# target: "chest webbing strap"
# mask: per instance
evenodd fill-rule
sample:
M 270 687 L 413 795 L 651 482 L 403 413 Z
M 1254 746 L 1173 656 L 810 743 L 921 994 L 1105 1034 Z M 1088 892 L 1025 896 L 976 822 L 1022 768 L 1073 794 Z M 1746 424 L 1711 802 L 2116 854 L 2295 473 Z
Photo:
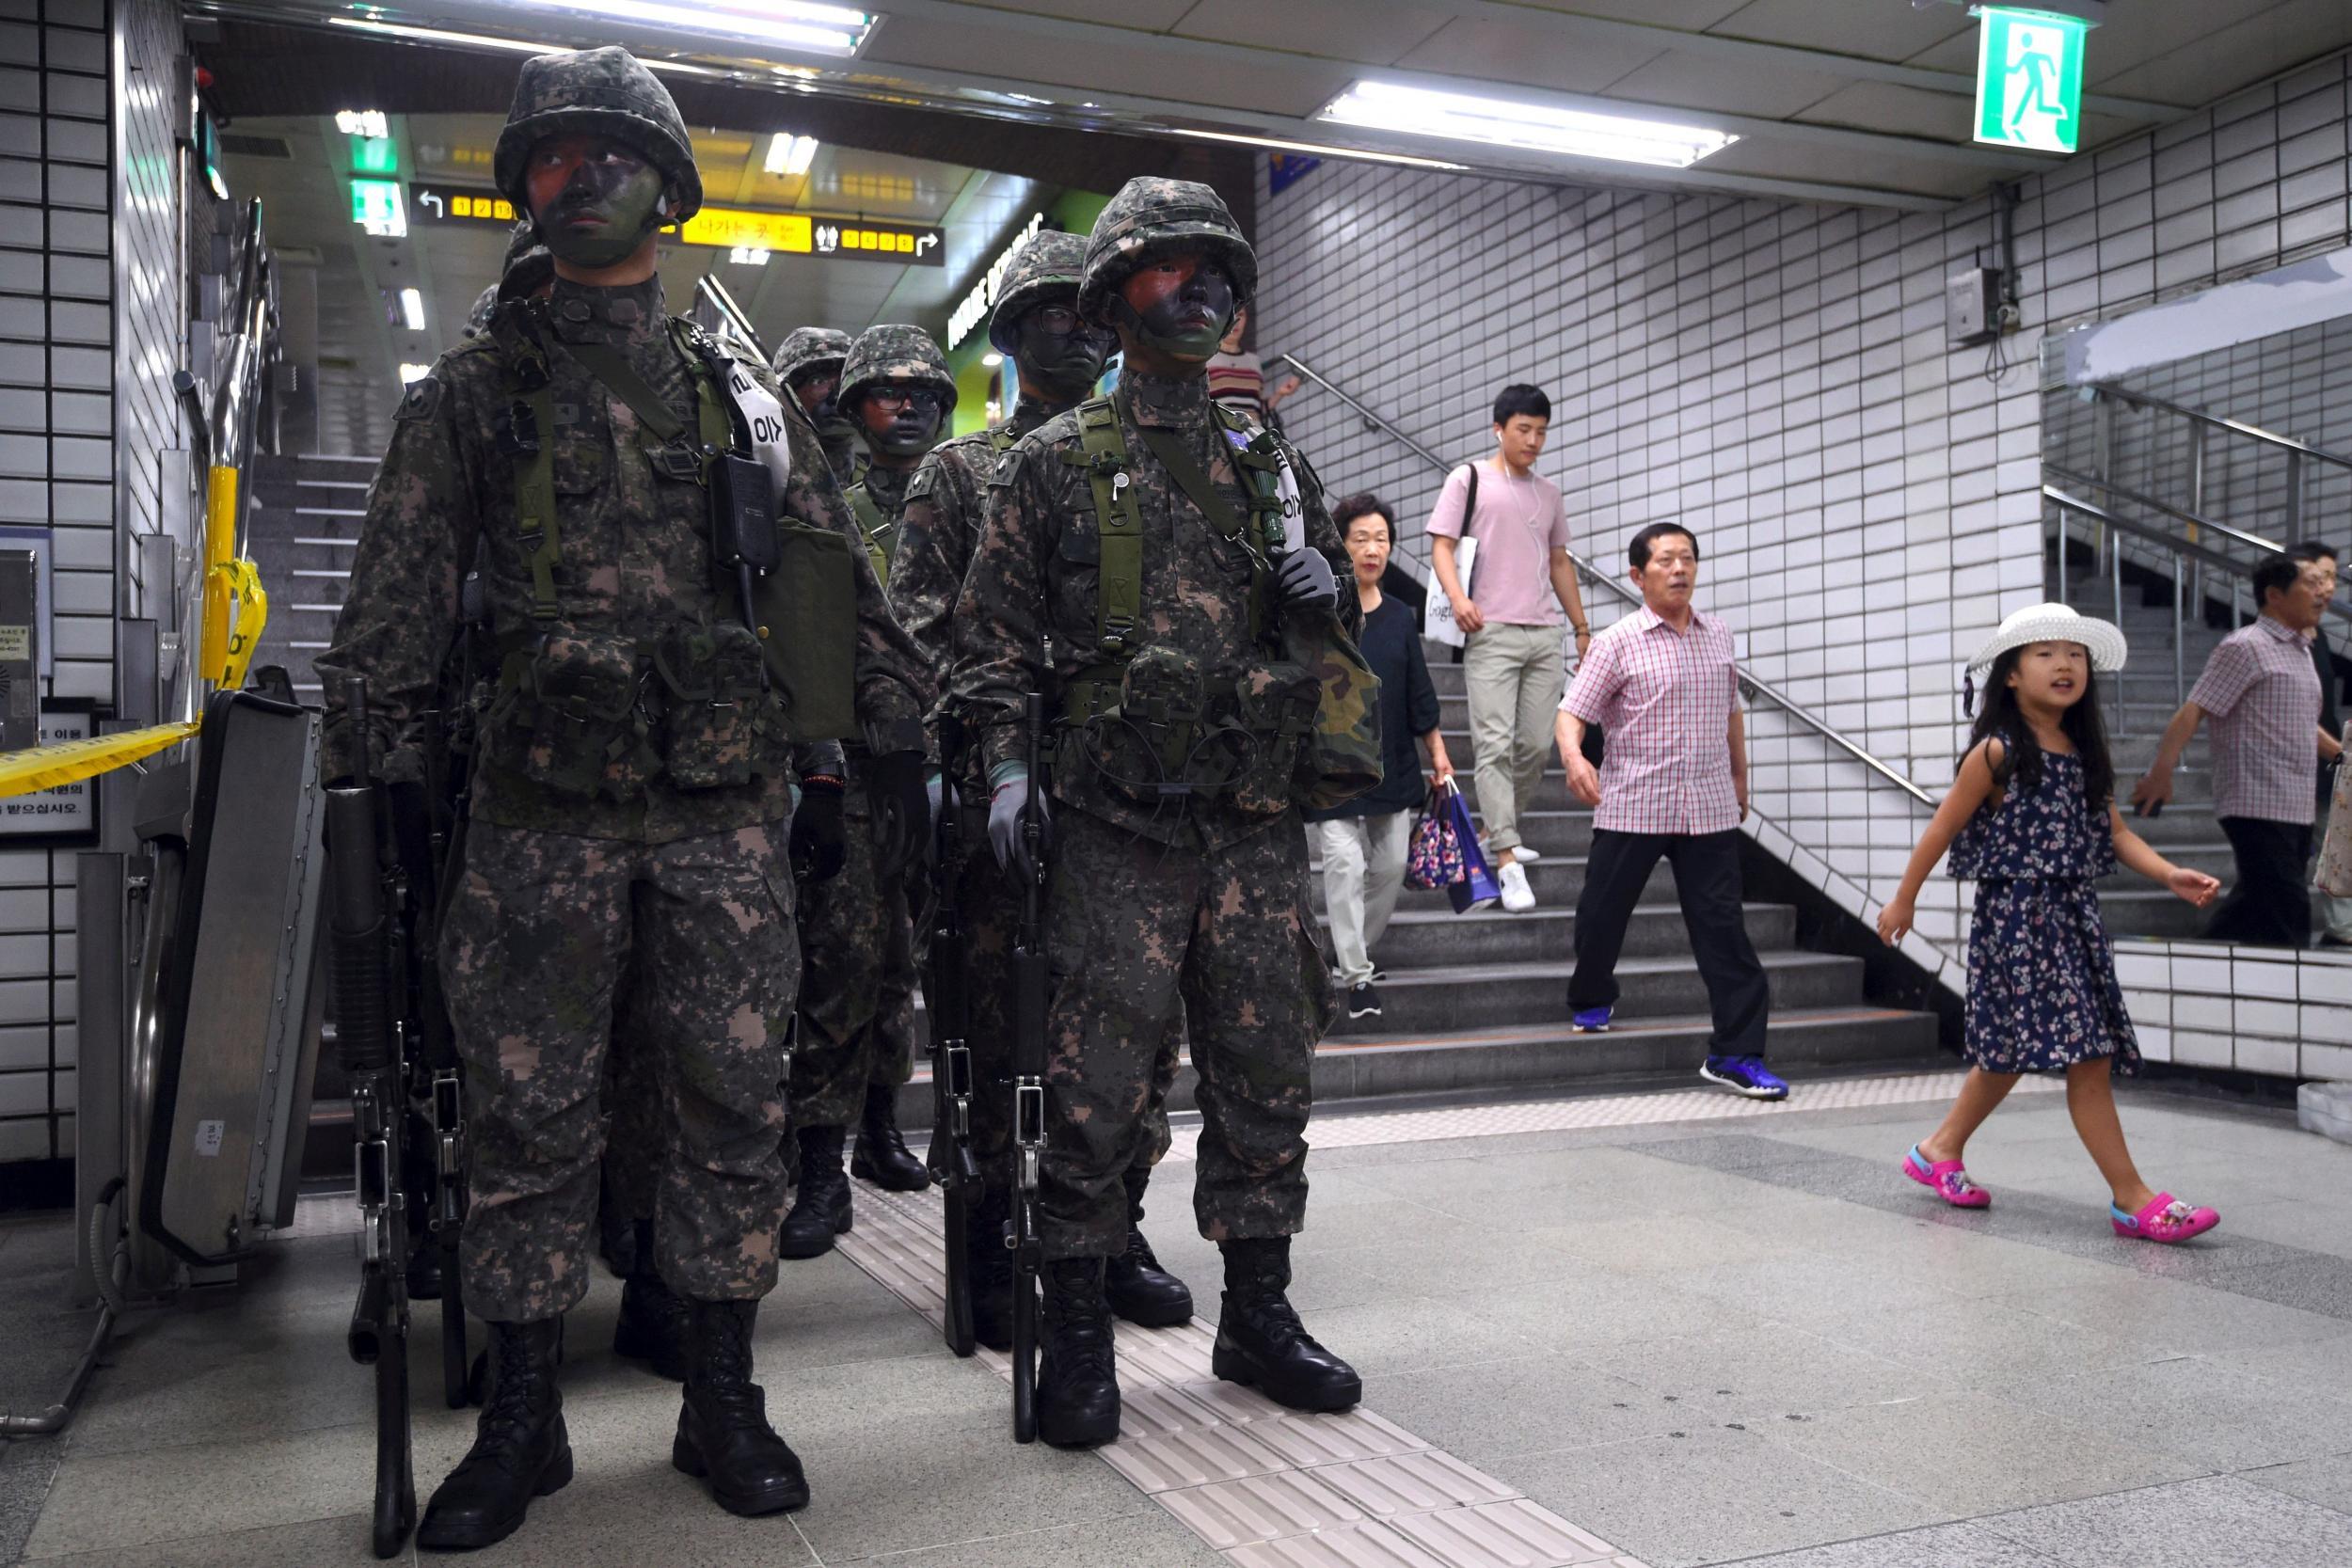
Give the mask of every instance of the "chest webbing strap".
M 878 582 L 887 588 L 892 548 L 895 544 L 896 528 L 872 497 L 865 481 L 861 479 L 847 488 L 845 495 L 858 522 Z
M 1084 402 L 1075 411 L 1081 440 L 1079 452 L 1064 451 L 1065 460 L 1088 469 L 1095 506 L 1100 547 L 1097 641 L 1102 654 L 1117 659 L 1132 653 L 1131 641 L 1141 613 L 1142 529 L 1139 508 L 1129 469 L 1129 454 L 1113 404 L 1105 397 Z
M 627 405 L 654 440 L 646 443 L 648 459 L 657 470 L 672 478 L 707 484 L 710 460 L 735 444 L 732 421 L 706 361 L 688 344 L 681 341 L 673 323 L 672 345 L 691 372 L 696 390 L 698 440 L 691 436 L 674 411 L 636 371 L 623 352 L 606 343 L 586 342 L 563 345 L 599 383 Z
M 516 301 L 497 311 L 492 335 L 502 350 L 516 398 L 510 404 L 498 433 L 500 443 L 516 464 L 517 535 L 532 578 L 532 617 L 539 621 L 552 621 L 561 614 L 552 574 L 560 556 L 560 536 L 552 476 L 554 427 L 550 376 L 544 347 L 529 322 L 527 302 Z

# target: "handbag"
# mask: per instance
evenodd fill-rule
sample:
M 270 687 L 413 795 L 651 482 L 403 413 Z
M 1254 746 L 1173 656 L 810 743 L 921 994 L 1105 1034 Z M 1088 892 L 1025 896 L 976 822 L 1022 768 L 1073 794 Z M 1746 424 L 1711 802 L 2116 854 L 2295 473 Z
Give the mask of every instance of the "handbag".
M 2314 881 L 2319 890 L 2333 897 L 2352 897 L 2352 768 L 2338 766 L 2335 782 Z M 2344 739 L 2352 745 L 2352 723 L 2344 725 Z
M 1465 873 L 1461 837 L 1446 810 L 1444 786 L 1433 787 L 1417 819 L 1410 837 L 1406 873 L 1406 885 L 1416 889 L 1433 891 L 1459 880 Z

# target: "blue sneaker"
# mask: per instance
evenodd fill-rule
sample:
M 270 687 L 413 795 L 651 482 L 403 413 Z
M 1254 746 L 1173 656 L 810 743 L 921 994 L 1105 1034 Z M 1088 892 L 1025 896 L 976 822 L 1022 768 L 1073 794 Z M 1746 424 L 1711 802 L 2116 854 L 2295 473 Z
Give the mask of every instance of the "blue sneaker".
M 1702 1078 L 1750 1098 L 1775 1101 L 1787 1099 L 1789 1086 L 1767 1069 L 1758 1057 L 1714 1055 L 1707 1058 L 1701 1069 Z
M 1572 1030 L 1576 1033 L 1593 1033 L 1605 1032 L 1609 1029 L 1613 1012 L 1613 1006 L 1602 1006 L 1574 1011 L 1572 1019 Z

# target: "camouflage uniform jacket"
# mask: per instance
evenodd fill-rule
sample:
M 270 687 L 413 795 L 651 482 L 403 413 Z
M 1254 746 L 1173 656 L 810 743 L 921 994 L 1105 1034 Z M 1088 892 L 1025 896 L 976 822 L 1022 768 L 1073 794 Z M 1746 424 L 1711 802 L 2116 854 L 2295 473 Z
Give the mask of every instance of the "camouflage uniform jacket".
M 498 427 L 516 394 L 498 339 L 484 336 L 453 347 L 402 398 L 389 451 L 370 489 L 349 594 L 329 652 L 318 660 L 328 709 L 323 749 L 329 778 L 352 771 L 341 681 L 353 673 L 367 677 L 373 751 L 380 762 L 434 705 L 445 654 L 460 628 L 459 581 L 480 546 L 492 632 L 501 648 L 529 644 L 547 632 L 634 640 L 641 647 L 672 631 L 689 632 L 739 616 L 735 593 L 714 581 L 706 489 L 654 471 L 638 419 L 560 345 L 592 341 L 612 345 L 690 429 L 697 411 L 693 376 L 668 338 L 660 280 L 609 290 L 559 281 L 535 316 L 548 351 L 555 429 L 541 436 L 551 443 L 560 554 L 553 570 L 559 618 L 535 621 L 529 551 L 519 533 L 516 458 L 501 448 Z M 781 819 L 791 810 L 787 778 L 759 776 L 744 786 L 681 791 L 663 773 L 615 797 L 559 799 L 477 768 L 473 814 L 499 825 L 651 844 Z M 855 678 L 860 717 L 907 746 L 929 703 L 931 681 L 922 655 L 898 628 L 861 549 L 853 552 L 858 601 Z M 792 472 L 779 509 L 793 517 L 860 538 L 811 428 L 787 395 Z
M 1026 691 L 1060 692 L 1080 671 L 1104 659 L 1098 637 L 1101 544 L 1096 507 L 1074 412 L 1052 419 L 1000 457 L 989 481 L 984 526 L 955 616 L 956 651 L 947 689 L 987 768 L 1024 759 L 1023 702 Z M 1211 691 L 1231 689 L 1243 669 L 1274 657 L 1250 632 L 1251 561 L 1242 543 L 1226 540 L 1183 492 L 1136 433 L 1138 423 L 1174 431 L 1232 512 L 1247 518 L 1250 497 L 1241 484 L 1224 433 L 1212 418 L 1205 377 L 1179 380 L 1128 373 L 1116 400 L 1143 533 L 1141 607 L 1135 645 L 1171 647 L 1198 661 Z M 1099 778 L 1057 776 L 1050 781 L 1053 799 L 1156 841 L 1216 851 L 1279 821 L 1296 822 L 1295 812 L 1246 816 L 1224 798 L 1147 808 L 1116 793 Z M 1300 485 L 1306 542 L 1335 561 L 1343 558 L 1343 544 L 1308 467 L 1284 445 Z
M 944 692 L 954 650 L 952 618 L 983 523 L 985 483 L 997 460 L 990 430 L 955 437 L 928 452 L 908 486 L 887 589 L 892 607 L 902 626 L 929 657 L 933 676 Z M 1042 426 L 1049 417 L 1043 404 L 1024 399 L 1010 420 L 994 428 L 1015 440 Z M 935 709 L 927 719 L 929 756 L 940 761 Z

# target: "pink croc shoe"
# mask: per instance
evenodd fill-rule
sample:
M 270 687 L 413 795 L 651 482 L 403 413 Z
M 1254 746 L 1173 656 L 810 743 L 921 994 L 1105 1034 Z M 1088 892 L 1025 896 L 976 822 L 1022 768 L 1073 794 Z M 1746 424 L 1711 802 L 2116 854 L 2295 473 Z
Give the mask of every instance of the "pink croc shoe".
M 1972 1180 L 1960 1161 L 1928 1162 L 1915 1145 L 1907 1154 L 1902 1164 L 1903 1174 L 1913 1180 L 1929 1187 L 1950 1205 L 1969 1209 L 1987 1209 L 1992 1201 L 1991 1195 Z
M 2160 1193 L 2137 1214 L 2130 1214 L 2111 1203 L 2111 1225 L 2117 1235 L 2171 1245 L 2186 1241 L 2214 1228 L 2218 1224 L 2218 1213 L 2210 1208 L 2193 1207 L 2167 1193 Z

